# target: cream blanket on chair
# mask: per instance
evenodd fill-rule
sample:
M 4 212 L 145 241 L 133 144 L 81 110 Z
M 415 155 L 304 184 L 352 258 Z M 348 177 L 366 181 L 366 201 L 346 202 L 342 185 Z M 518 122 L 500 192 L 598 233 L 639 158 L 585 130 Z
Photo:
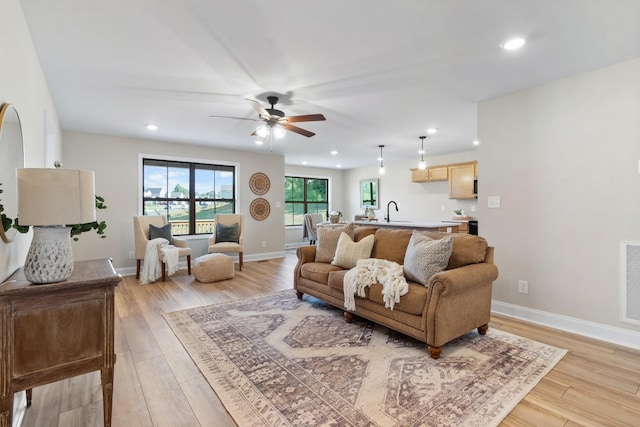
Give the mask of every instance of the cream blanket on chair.
M 366 259 L 358 260 L 356 266 L 348 271 L 344 276 L 343 287 L 345 301 L 344 305 L 347 310 L 352 311 L 356 309 L 354 296 L 365 297 L 365 289 L 376 283 L 380 283 L 383 287 L 382 291 L 383 299 L 386 308 L 393 310 L 394 304 L 400 302 L 400 297 L 408 292 L 408 285 L 404 276 L 403 267 L 395 262 L 381 259 L 370 258 Z
M 161 259 L 159 255 L 161 251 L 167 270 L 167 275 L 172 275 L 178 270 L 179 248 L 169 244 L 167 240 L 163 238 L 158 238 L 148 241 L 146 248 L 143 266 L 140 282 L 142 284 L 147 284 L 155 281 L 162 276 L 162 266 Z

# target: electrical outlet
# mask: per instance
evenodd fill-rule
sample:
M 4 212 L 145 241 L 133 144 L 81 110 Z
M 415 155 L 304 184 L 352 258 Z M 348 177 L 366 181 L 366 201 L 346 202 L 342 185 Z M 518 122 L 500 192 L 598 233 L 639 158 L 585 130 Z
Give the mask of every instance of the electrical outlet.
M 266 241 L 262 241 L 261 244 L 261 245 L 263 248 L 266 247 Z
M 128 258 L 132 260 L 135 259 L 135 252 L 133 251 L 129 251 Z
M 519 293 L 528 294 L 528 281 L 522 280 L 518 280 L 518 291 Z
M 445 210 L 445 205 L 441 205 L 441 211 L 444 212 Z
M 470 209 L 472 213 L 473 212 L 476 212 L 476 205 L 472 205 Z
M 501 203 L 500 196 L 488 196 L 488 208 L 500 208 Z

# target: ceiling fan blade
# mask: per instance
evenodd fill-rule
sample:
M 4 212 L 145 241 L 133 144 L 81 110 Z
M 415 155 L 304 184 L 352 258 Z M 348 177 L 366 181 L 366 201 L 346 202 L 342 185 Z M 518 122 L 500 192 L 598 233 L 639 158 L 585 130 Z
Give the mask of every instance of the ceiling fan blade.
M 307 137 L 311 137 L 315 135 L 315 133 L 309 131 L 287 123 L 282 123 L 281 126 L 287 130 L 300 134 Z
M 262 121 L 261 119 L 251 118 L 239 117 L 225 116 L 215 115 L 211 115 L 208 117 L 215 118 L 220 118 L 235 119 L 239 120 L 258 121 Z
M 290 123 L 302 122 L 317 121 L 322 121 L 326 120 L 325 116 L 321 114 L 308 114 L 310 115 L 305 115 L 291 116 L 285 117 L 285 120 Z
M 261 118 L 265 118 L 267 119 L 271 118 L 271 116 L 258 101 L 250 99 L 245 99 L 250 102 L 253 107 L 258 113 Z

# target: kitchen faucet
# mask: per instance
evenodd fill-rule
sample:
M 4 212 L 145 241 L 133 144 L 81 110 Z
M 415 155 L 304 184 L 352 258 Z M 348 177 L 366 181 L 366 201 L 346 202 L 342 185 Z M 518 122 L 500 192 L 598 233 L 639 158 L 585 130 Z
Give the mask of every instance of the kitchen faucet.
M 392 200 L 393 201 L 389 201 L 387 205 L 387 211 L 386 216 L 385 218 L 386 222 L 390 222 L 390 205 L 393 203 L 395 207 L 395 210 L 398 211 L 398 207 L 396 202 Z

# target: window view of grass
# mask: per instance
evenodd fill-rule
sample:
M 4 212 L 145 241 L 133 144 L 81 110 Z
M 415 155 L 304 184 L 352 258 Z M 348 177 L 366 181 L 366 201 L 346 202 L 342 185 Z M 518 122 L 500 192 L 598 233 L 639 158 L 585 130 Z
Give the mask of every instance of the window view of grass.
M 176 235 L 213 233 L 214 214 L 235 213 L 235 168 L 231 166 L 203 164 L 149 159 L 144 159 L 143 204 L 145 215 L 166 215 L 172 226 L 172 232 Z M 192 189 L 190 182 L 196 183 Z
M 306 213 L 319 213 L 326 217 L 328 210 L 328 179 L 285 176 L 285 226 L 301 225 L 304 223 L 303 216 Z

